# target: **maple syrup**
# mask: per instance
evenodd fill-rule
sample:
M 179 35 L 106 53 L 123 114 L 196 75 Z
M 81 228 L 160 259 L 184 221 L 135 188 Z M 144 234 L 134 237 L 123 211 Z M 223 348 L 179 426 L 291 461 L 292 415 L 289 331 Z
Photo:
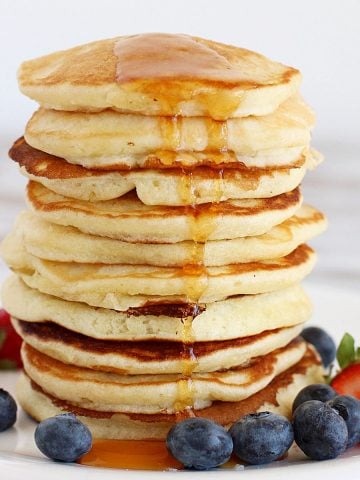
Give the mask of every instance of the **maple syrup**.
M 207 149 L 221 153 L 227 153 L 229 149 L 228 146 L 228 120 L 220 121 L 209 118 L 203 119 L 206 123 L 207 139 L 208 137 L 207 145 Z
M 180 168 L 184 167 L 191 168 L 205 166 L 209 168 L 214 168 L 214 166 L 222 168 L 226 165 L 226 168 L 238 169 L 240 167 L 244 168 L 244 165 L 238 161 L 235 153 L 230 151 L 225 152 L 213 151 L 179 151 L 156 150 L 153 152 L 148 154 L 143 164 L 142 168 L 156 168 L 160 169 L 165 168 Z M 120 167 L 116 166 L 113 168 L 117 169 Z
M 183 266 L 182 271 L 185 295 L 188 301 L 194 302 L 194 310 L 192 315 L 187 317 L 182 320 L 181 342 L 183 351 L 182 358 L 181 378 L 178 382 L 177 389 L 178 387 L 177 397 L 174 407 L 175 412 L 181 412 L 193 409 L 193 389 L 192 374 L 197 364 L 197 360 L 193 349 L 194 336 L 192 326 L 193 321 L 199 310 L 199 301 L 208 285 L 208 277 L 207 270 L 204 264 L 205 246 L 206 242 L 216 226 L 215 218 L 210 214 L 202 214 L 196 203 L 196 195 L 193 180 L 192 172 L 183 169 L 179 184 L 179 195 L 183 202 L 187 205 L 187 219 L 190 231 L 191 242 L 188 243 L 188 253 L 187 257 L 191 262 Z
M 183 113 L 183 102 L 195 102 L 201 105 L 205 115 L 215 118 L 222 119 L 231 117 L 238 107 L 242 99 L 242 91 L 236 91 L 234 87 L 245 89 L 256 87 L 257 84 L 244 77 L 243 73 L 234 67 L 227 57 L 209 45 L 206 41 L 181 34 L 175 35 L 155 33 L 150 33 L 119 38 L 115 43 L 113 51 L 117 58 L 116 73 L 116 82 L 122 84 L 122 90 L 142 92 L 160 105 L 160 110 L 165 111 L 167 115 Z
M 155 471 L 174 470 L 184 470 L 183 465 L 172 456 L 168 451 L 164 440 L 112 440 L 94 439 L 92 447 L 90 451 L 78 460 L 79 464 L 96 467 L 125 469 L 136 470 L 150 470 Z M 227 463 L 220 467 L 223 469 L 233 469 L 242 463 L 233 455 Z
M 118 59 L 116 79 L 118 83 L 126 83 L 132 80 L 159 79 L 171 78 L 176 79 L 195 79 L 228 83 L 232 80 L 235 84 L 244 80 L 240 72 L 234 69 L 226 57 L 220 54 L 205 43 L 184 34 L 146 33 L 121 38 L 115 43 L 114 52 Z M 226 77 L 224 82 L 224 73 Z
M 163 440 L 110 440 L 94 439 L 92 448 L 88 453 L 78 460 L 78 464 L 99 467 L 128 469 L 141 470 L 150 470 L 159 471 L 171 469 L 183 469 L 183 465 L 179 462 L 169 453 Z

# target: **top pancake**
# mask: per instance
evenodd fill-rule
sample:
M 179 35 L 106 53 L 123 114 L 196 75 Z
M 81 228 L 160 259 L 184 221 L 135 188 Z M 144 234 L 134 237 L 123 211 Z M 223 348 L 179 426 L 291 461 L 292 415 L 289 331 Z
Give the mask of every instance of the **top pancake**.
M 149 33 L 115 38 L 90 43 L 67 50 L 58 52 L 25 62 L 20 66 L 18 78 L 21 91 L 44 106 L 60 110 L 96 111 L 110 108 L 121 111 L 153 115 L 209 116 L 216 119 L 266 114 L 275 110 L 277 106 L 298 90 L 301 79 L 300 71 L 270 60 L 260 54 L 244 49 L 182 34 Z

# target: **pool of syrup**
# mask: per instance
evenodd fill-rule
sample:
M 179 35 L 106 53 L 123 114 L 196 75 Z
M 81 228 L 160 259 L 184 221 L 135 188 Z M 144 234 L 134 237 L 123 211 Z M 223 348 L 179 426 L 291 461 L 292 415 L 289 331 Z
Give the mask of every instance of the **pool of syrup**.
M 95 439 L 91 450 L 78 461 L 79 464 L 96 467 L 141 470 L 163 471 L 171 469 L 182 470 L 184 469 L 183 465 L 174 458 L 168 451 L 164 440 L 111 440 Z M 228 462 L 220 468 L 233 468 L 241 463 L 233 456 Z

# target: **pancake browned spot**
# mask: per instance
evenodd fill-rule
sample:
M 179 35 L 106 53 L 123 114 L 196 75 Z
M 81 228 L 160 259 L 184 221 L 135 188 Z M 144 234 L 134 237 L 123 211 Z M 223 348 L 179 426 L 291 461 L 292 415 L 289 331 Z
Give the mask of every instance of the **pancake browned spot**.
M 18 163 L 20 167 L 24 167 L 27 172 L 32 175 L 41 177 L 45 177 L 49 179 L 60 179 L 79 178 L 89 176 L 100 176 L 107 173 L 96 169 L 87 169 L 81 166 L 69 163 L 63 159 L 34 148 L 29 145 L 25 140 L 24 137 L 20 137 L 9 150 L 9 155 L 11 159 Z
M 299 203 L 301 196 L 300 189 L 298 187 L 292 191 L 271 198 L 257 199 L 254 201 L 233 202 L 229 201 L 217 203 L 210 203 L 199 205 L 194 209 L 189 209 L 189 207 L 154 206 L 143 209 L 139 202 L 135 192 L 129 192 L 120 199 L 119 202 L 123 199 L 132 202 L 134 207 L 127 212 L 112 212 L 106 213 L 106 206 L 104 203 L 101 215 L 111 217 L 117 216 L 140 215 L 146 217 L 172 216 L 193 215 L 198 216 L 203 214 L 210 215 L 228 215 L 247 216 L 268 210 L 284 210 Z M 29 181 L 27 188 L 27 193 L 31 202 L 37 210 L 46 211 L 52 211 L 58 209 L 70 209 L 87 212 L 95 205 L 89 205 L 85 202 L 75 202 L 71 199 L 54 197 L 53 201 L 49 191 L 35 182 Z M 47 202 L 47 194 L 50 198 Z M 137 203 L 139 208 L 136 208 Z
M 193 319 L 191 326 L 192 340 L 196 342 L 225 340 L 255 335 L 265 331 L 302 324 L 309 319 L 312 310 L 310 301 L 300 285 L 296 285 L 270 293 L 255 295 L 239 295 L 223 301 L 205 304 L 184 304 L 164 303 L 152 304 L 148 301 L 144 307 L 132 308 L 122 312 L 111 309 L 97 308 L 81 303 L 66 301 L 56 297 L 44 294 L 37 290 L 30 288 L 14 274 L 4 282 L 2 290 L 2 305 L 14 317 L 29 322 L 44 322 L 50 319 L 54 323 L 92 338 L 103 340 L 113 340 L 136 341 L 147 340 L 184 341 L 182 332 L 188 323 L 188 316 Z
M 50 322 L 46 323 L 25 322 L 12 318 L 12 322 L 16 330 L 26 343 L 42 353 L 65 363 L 107 372 L 126 373 L 133 375 L 154 374 L 166 374 L 183 373 L 185 363 L 189 364 L 192 373 L 211 372 L 228 369 L 245 364 L 256 357 L 266 355 L 276 349 L 284 347 L 297 337 L 303 328 L 302 323 L 286 328 L 273 329 L 256 335 L 219 341 L 201 342 L 195 342 L 190 334 L 186 335 L 186 321 L 180 333 L 181 337 L 184 341 L 172 342 L 159 339 L 154 341 L 123 341 L 97 340 L 71 331 Z M 192 321 L 191 317 L 187 322 Z
M 187 240 L 203 243 L 209 240 L 218 240 L 260 235 L 268 231 L 275 225 L 284 221 L 295 213 L 301 206 L 302 198 L 299 189 L 269 198 L 230 200 L 217 203 L 200 204 L 195 207 L 185 206 L 156 206 L 144 205 L 137 197 L 134 191 L 130 192 L 118 199 L 99 202 L 82 201 L 56 194 L 39 183 L 29 182 L 27 190 L 27 199 L 30 206 L 40 217 L 53 223 L 73 226 L 84 232 L 130 242 L 141 243 L 174 243 Z
M 88 201 L 100 201 L 118 198 L 135 189 L 140 200 L 146 205 L 191 205 L 245 198 L 264 198 L 275 196 L 294 189 L 301 183 L 309 163 L 298 168 L 269 168 L 245 167 L 240 164 L 235 168 L 222 168 L 215 165 L 208 167 L 189 167 L 148 169 L 143 167 L 123 170 L 101 170 L 94 168 L 87 168 L 69 163 L 64 159 L 33 148 L 23 138 L 16 141 L 8 154 L 19 164 L 21 172 L 30 179 L 40 183 L 54 192 L 67 197 Z
M 159 361 L 177 359 L 183 357 L 184 353 L 183 342 L 166 341 L 162 340 L 150 341 L 122 341 L 100 340 L 88 337 L 64 328 L 51 322 L 44 323 L 28 322 L 16 320 L 19 333 L 23 336 L 37 337 L 45 342 L 50 341 L 54 341 L 66 344 L 85 351 L 105 354 L 121 352 L 121 355 L 135 358 L 143 362 Z M 202 342 L 191 343 L 192 350 L 190 354 L 198 358 L 212 353 L 216 351 L 232 349 L 239 347 L 244 347 L 257 341 L 262 340 L 281 331 L 291 330 L 291 327 L 266 331 L 256 335 L 246 337 L 220 341 Z
M 147 162 L 142 167 L 134 168 L 125 165 L 116 167 L 108 167 L 88 168 L 68 162 L 64 159 L 37 149 L 29 145 L 26 141 L 24 137 L 21 137 L 14 142 L 8 153 L 11 159 L 18 163 L 20 167 L 24 167 L 29 174 L 37 176 L 44 176 L 50 179 L 56 179 L 79 178 L 87 176 L 100 176 L 112 171 L 121 171 L 125 177 L 127 172 L 135 172 L 149 169 L 162 170 L 162 174 L 182 176 L 188 172 L 193 176 L 205 179 L 215 179 L 219 178 L 219 171 L 224 180 L 233 180 L 236 174 L 240 172 L 244 182 L 255 183 L 261 175 L 270 174 L 277 171 L 288 172 L 293 168 L 297 168 L 303 166 L 306 159 L 305 155 L 300 156 L 296 162 L 290 165 L 282 165 L 278 168 L 274 167 L 263 168 L 257 167 L 247 167 L 242 162 L 224 163 L 214 162 L 213 155 L 220 155 L 216 152 L 209 152 L 208 161 L 204 161 L 201 166 L 196 166 L 188 167 L 179 165 L 176 169 L 171 162 L 165 164 L 157 160 L 155 156 L 151 156 Z M 176 152 L 166 152 L 170 155 L 176 155 Z
M 285 389 L 294 381 L 294 376 L 301 375 L 305 375 L 308 369 L 317 365 L 321 370 L 321 363 L 318 356 L 311 347 L 308 347 L 306 353 L 299 362 L 284 372 L 280 374 L 268 385 L 263 389 L 248 398 L 238 402 L 230 402 L 214 401 L 210 407 L 198 410 L 187 410 L 180 414 L 147 414 L 127 413 L 122 415 L 134 421 L 144 422 L 148 424 L 162 422 L 169 423 L 168 428 L 187 416 L 196 416 L 210 419 L 225 426 L 227 426 L 237 421 L 241 416 L 255 412 L 265 404 L 272 404 L 278 407 L 277 395 L 280 389 Z M 61 410 L 73 413 L 78 416 L 96 419 L 110 419 L 118 413 L 98 411 L 83 408 L 57 398 L 45 391 L 31 379 L 31 384 L 33 389 L 50 399 L 53 404 Z
M 231 401 L 241 401 L 267 386 L 275 377 L 301 360 L 306 350 L 306 343 L 298 337 L 285 346 L 274 350 L 264 355 L 253 358 L 245 364 L 219 371 L 191 373 L 191 379 L 180 373 L 139 374 L 134 375 L 106 372 L 65 363 L 48 356 L 26 344 L 22 347 L 22 357 L 25 370 L 30 377 L 47 391 L 57 397 L 83 407 L 102 411 L 144 413 L 149 414 L 166 412 L 173 413 L 184 410 L 179 407 L 179 401 L 186 401 L 182 395 L 179 399 L 179 389 L 184 383 L 188 384 L 190 397 L 186 394 L 187 404 L 197 410 L 211 405 L 214 400 Z

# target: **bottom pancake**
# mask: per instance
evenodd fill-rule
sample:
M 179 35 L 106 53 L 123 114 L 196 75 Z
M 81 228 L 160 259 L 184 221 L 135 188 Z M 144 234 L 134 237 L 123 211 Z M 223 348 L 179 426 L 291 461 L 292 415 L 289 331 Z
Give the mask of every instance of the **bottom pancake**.
M 165 438 L 168 431 L 177 421 L 185 416 L 196 416 L 208 418 L 228 427 L 243 415 L 260 411 L 272 411 L 287 416 L 291 416 L 291 405 L 297 393 L 305 386 L 314 383 L 319 383 L 323 381 L 323 371 L 318 356 L 309 345 L 305 354 L 299 362 L 273 379 L 265 388 L 244 400 L 237 402 L 227 402 L 215 401 L 210 407 L 195 411 L 187 411 L 180 415 L 162 414 L 147 415 L 143 414 L 102 412 L 81 408 L 59 399 L 43 391 L 41 387 L 34 382 L 26 375 L 22 375 L 17 386 L 17 399 L 26 412 L 38 421 L 62 413 L 71 412 L 77 415 L 81 421 L 87 424 L 95 438 L 130 439 L 160 439 Z

